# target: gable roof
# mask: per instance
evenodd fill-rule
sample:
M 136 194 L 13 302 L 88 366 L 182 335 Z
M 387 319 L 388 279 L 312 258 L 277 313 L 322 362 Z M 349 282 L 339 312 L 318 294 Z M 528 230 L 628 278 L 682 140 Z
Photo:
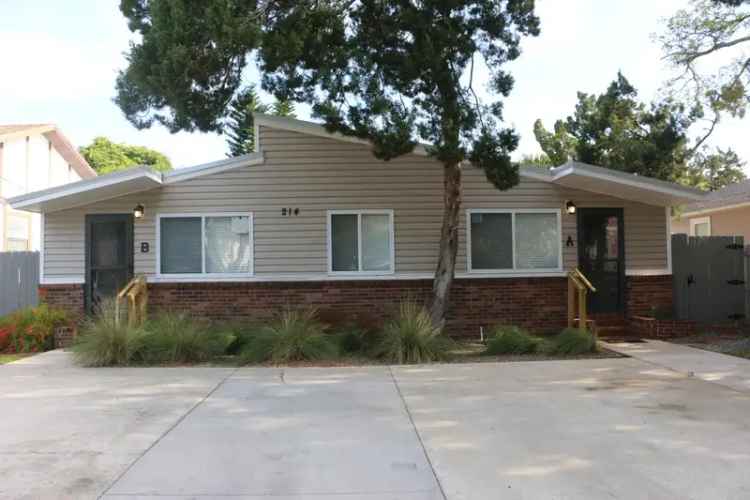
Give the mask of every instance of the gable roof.
M 684 208 L 681 217 L 722 210 L 726 210 L 746 206 L 750 206 L 750 179 L 748 179 L 725 187 L 719 190 L 711 192 L 705 195 L 702 200 L 688 204 Z
M 168 184 L 264 162 L 262 136 L 257 134 L 259 152 L 186 168 L 177 169 L 163 174 L 140 168 L 100 176 L 91 182 L 84 181 L 20 196 L 9 200 L 13 208 L 36 212 L 46 212 L 60 210 L 149 189 Z M 672 183 L 576 162 L 569 162 L 556 168 L 547 170 L 539 167 L 522 166 L 519 172 L 522 176 L 570 188 L 610 195 L 619 198 L 659 206 L 671 206 L 699 200 L 704 196 L 702 192 Z M 289 118 L 255 114 L 256 129 L 263 126 L 323 137 L 336 140 L 369 145 L 367 141 L 329 132 L 320 124 Z M 420 144 L 413 154 L 428 155 L 428 145 Z
M 61 131 L 53 124 L 11 124 L 7 125 L 0 125 L 0 143 L 10 140 L 37 134 L 43 135 L 52 145 L 64 159 L 76 172 L 83 179 L 89 179 L 97 176 L 97 174 L 84 158 Z

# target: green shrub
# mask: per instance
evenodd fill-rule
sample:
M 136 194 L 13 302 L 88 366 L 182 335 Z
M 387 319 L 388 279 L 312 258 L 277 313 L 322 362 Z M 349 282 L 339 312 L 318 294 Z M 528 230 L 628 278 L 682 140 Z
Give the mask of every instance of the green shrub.
M 548 350 L 549 354 L 564 355 L 575 355 L 596 352 L 596 341 L 592 333 L 587 330 L 576 328 L 566 328 L 551 340 Z
M 379 336 L 376 332 L 366 329 L 354 324 L 349 324 L 340 329 L 334 336 L 339 347 L 340 353 L 344 355 L 369 355 L 377 346 Z
M 531 335 L 525 330 L 516 326 L 500 326 L 495 329 L 492 335 L 487 342 L 487 347 L 484 354 L 492 355 L 515 354 L 528 354 L 536 352 L 541 340 Z
M 398 317 L 386 323 L 380 342 L 375 351 L 375 355 L 389 362 L 402 364 L 407 363 L 422 363 L 445 359 L 453 344 L 442 332 L 442 329 L 433 325 L 428 311 L 422 306 L 413 301 L 405 301 L 401 304 Z
M 334 358 L 338 352 L 332 338 L 325 333 L 325 326 L 318 321 L 316 310 L 312 308 L 303 310 L 293 309 L 287 309 L 280 313 L 277 319 L 270 324 L 249 333 L 246 344 L 241 353 L 242 359 L 247 362 L 260 362 L 271 361 L 275 363 L 282 363 L 294 361 L 317 360 Z
M 90 367 L 111 366 L 127 366 L 142 363 L 148 333 L 145 329 L 128 327 L 126 320 L 122 320 L 118 326 L 115 320 L 116 316 L 115 312 L 114 301 L 108 301 L 101 305 L 97 314 L 93 317 L 86 320 L 82 326 L 72 348 L 76 362 L 81 365 Z
M 54 332 L 57 327 L 65 324 L 68 320 L 67 314 L 61 310 L 48 307 L 45 303 L 37 307 L 25 308 L 14 312 L 0 319 L 0 351 L 6 350 L 12 352 L 38 352 L 54 348 Z
M 228 333 L 231 337 L 230 341 L 225 350 L 226 355 L 236 355 L 241 353 L 249 343 L 254 339 L 262 325 L 254 323 L 232 323 L 223 325 L 218 328 Z
M 207 361 L 217 356 L 223 355 L 232 341 L 232 335 L 225 330 L 212 328 L 205 322 L 192 318 L 185 313 L 177 312 L 162 312 L 153 316 L 143 327 L 148 333 L 145 339 L 143 355 L 145 361 L 154 364 L 190 363 Z

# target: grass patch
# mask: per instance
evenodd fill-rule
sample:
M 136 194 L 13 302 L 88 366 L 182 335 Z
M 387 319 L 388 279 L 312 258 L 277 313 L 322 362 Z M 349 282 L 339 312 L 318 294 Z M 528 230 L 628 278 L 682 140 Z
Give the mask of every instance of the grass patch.
M 2 354 L 0 353 L 0 365 L 10 363 L 29 356 L 32 355 L 28 353 L 24 353 Z
M 485 354 L 490 355 L 519 354 L 531 354 L 537 351 L 542 339 L 531 335 L 525 330 L 516 326 L 501 326 L 496 328 L 492 335 L 487 342 Z
M 546 348 L 547 354 L 560 355 L 577 355 L 596 352 L 596 340 L 591 332 L 587 330 L 576 328 L 566 328 L 551 340 L 549 344 Z
M 446 360 L 454 343 L 442 333 L 442 329 L 433 325 L 429 313 L 423 306 L 411 301 L 406 301 L 401 304 L 399 314 L 396 318 L 386 323 L 381 339 L 374 350 L 374 354 L 385 361 L 400 364 L 423 363 Z

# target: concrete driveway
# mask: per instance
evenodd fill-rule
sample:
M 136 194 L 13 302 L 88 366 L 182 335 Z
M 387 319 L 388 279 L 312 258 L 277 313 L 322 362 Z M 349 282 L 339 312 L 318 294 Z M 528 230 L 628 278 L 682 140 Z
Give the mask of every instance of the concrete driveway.
M 182 368 L 82 369 L 71 366 L 67 353 L 51 352 L 0 368 L 0 498 L 192 498 L 357 499 L 510 499 L 562 498 L 737 499 L 750 497 L 750 392 L 701 379 L 649 360 L 629 359 L 401 367 L 264 369 Z

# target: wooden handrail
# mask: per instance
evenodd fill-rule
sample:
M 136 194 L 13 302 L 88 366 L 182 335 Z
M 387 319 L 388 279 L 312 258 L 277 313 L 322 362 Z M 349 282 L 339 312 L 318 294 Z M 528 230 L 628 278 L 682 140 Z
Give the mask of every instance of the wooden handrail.
M 595 287 L 592 284 L 578 268 L 574 268 L 569 274 L 571 274 L 582 281 L 582 282 L 591 292 L 595 293 L 596 291 Z
M 115 302 L 115 319 L 118 326 L 120 321 L 120 301 L 127 298 L 128 306 L 128 325 L 132 327 L 141 325 L 146 320 L 146 314 L 148 298 L 148 290 L 145 276 L 137 276 L 130 280 L 122 290 L 117 294 Z
M 567 319 L 568 327 L 573 327 L 575 323 L 576 301 L 578 301 L 578 320 L 579 328 L 586 329 L 588 321 L 587 310 L 587 292 L 595 293 L 596 289 L 579 269 L 576 268 L 568 273 L 568 315 Z

